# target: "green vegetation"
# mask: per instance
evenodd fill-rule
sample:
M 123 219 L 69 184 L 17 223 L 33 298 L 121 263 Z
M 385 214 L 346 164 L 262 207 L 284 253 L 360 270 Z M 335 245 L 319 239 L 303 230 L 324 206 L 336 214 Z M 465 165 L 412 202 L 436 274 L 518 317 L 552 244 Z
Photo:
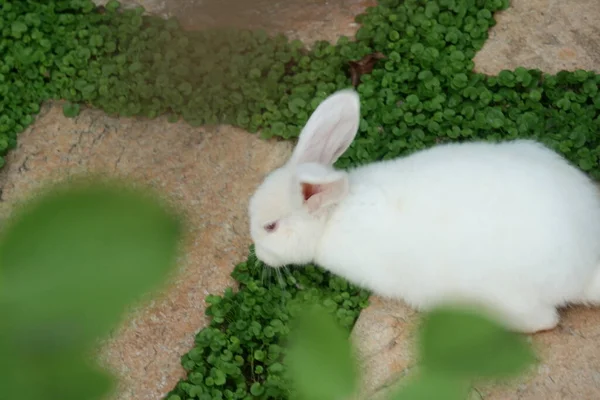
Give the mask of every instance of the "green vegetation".
M 89 400 L 104 398 L 113 384 L 113 379 L 90 360 L 88 356 L 96 350 L 98 338 L 107 336 L 117 325 L 125 309 L 142 295 L 162 284 L 175 263 L 175 257 L 182 229 L 179 219 L 168 211 L 155 198 L 114 183 L 93 183 L 81 181 L 51 190 L 20 207 L 4 229 L 0 243 L 0 318 L 2 322 L 0 333 L 0 397 L 6 399 Z
M 271 37 L 264 33 L 229 29 L 187 32 L 180 28 L 176 20 L 142 16 L 142 7 L 118 13 L 118 2 L 110 1 L 104 9 L 96 9 L 90 0 L 56 0 L 52 1 L 4 2 L 0 7 L 2 38 L 0 44 L 0 156 L 16 145 L 16 135 L 32 122 L 42 101 L 53 98 L 66 99 L 65 116 L 77 116 L 81 103 L 95 106 L 113 115 L 154 117 L 168 113 L 173 121 L 181 117 L 191 124 L 230 123 L 268 137 L 294 138 L 316 105 L 333 91 L 350 85 L 348 62 L 378 51 L 388 58 L 379 61 L 371 73 L 363 75 L 358 89 L 362 97 L 363 119 L 358 140 L 337 164 L 342 167 L 401 155 L 439 142 L 457 140 L 535 137 L 556 148 L 594 177 L 599 177 L 598 110 L 600 106 L 599 75 L 586 71 L 562 72 L 553 77 L 536 70 L 502 71 L 496 78 L 474 73 L 472 58 L 486 40 L 489 27 L 494 25 L 493 13 L 508 6 L 507 0 L 384 0 L 356 19 L 363 24 L 354 41 L 342 36 L 336 45 L 318 41 L 310 52 L 299 41 L 290 42 L 282 35 Z
M 334 91 L 351 85 L 350 61 L 357 61 L 377 51 L 386 57 L 375 62 L 371 71 L 362 75 L 357 89 L 361 95 L 362 117 L 359 136 L 336 165 L 344 167 L 395 157 L 442 142 L 481 139 L 536 138 L 556 149 L 595 178 L 599 178 L 600 133 L 600 75 L 586 71 L 562 72 L 556 75 L 520 68 L 491 77 L 473 72 L 473 57 L 484 43 L 495 12 L 508 7 L 508 0 L 383 0 L 356 19 L 362 24 L 354 41 L 342 36 L 335 45 L 319 41 L 308 51 L 302 43 L 264 33 L 229 29 L 187 32 L 176 21 L 144 16 L 141 8 L 121 12 L 116 1 L 109 2 L 105 8 L 95 8 L 90 0 L 34 0 L 0 3 L 0 156 L 16 146 L 17 135 L 31 123 L 45 99 L 65 99 L 64 115 L 75 118 L 84 105 L 100 108 L 112 115 L 154 117 L 167 114 L 172 122 L 180 118 L 194 125 L 221 123 L 233 124 L 268 137 L 294 138 L 317 104 Z M 366 303 L 367 293 L 315 267 L 293 268 L 279 280 L 264 276 L 263 265 L 251 255 L 232 272 L 241 289 L 208 298 L 211 324 L 197 335 L 195 347 L 181 360 L 189 375 L 166 397 L 170 400 L 207 399 L 280 399 L 294 397 L 282 358 L 291 318 L 304 301 L 319 302 L 348 330 Z M 60 377 L 50 374 L 39 385 L 41 390 L 52 382 L 67 384 L 67 374 Z M 5 359 L 23 366 L 29 362 L 13 353 Z M 75 394 L 76 383 L 86 382 L 83 378 L 70 380 Z M 87 397 L 94 398 L 95 386 L 91 385 Z M 45 304 L 42 298 L 31 297 L 30 301 Z M 31 382 L 20 386 L 36 390 Z M 123 276 L 123 285 L 132 282 Z
M 277 399 L 286 398 L 292 394 L 282 361 L 284 354 L 284 341 L 290 330 L 289 321 L 306 304 L 320 303 L 336 318 L 336 322 L 348 331 L 353 325 L 360 311 L 367 303 L 368 293 L 350 285 L 344 280 L 315 267 L 293 268 L 283 275 L 267 276 L 264 265 L 251 255 L 247 261 L 237 265 L 232 275 L 240 284 L 239 290 L 235 292 L 229 287 L 222 296 L 209 296 L 206 300 L 210 305 L 205 312 L 211 317 L 211 324 L 199 332 L 195 340 L 195 347 L 182 358 L 183 365 L 189 373 L 186 381 L 181 381 L 167 399 L 239 399 L 254 398 Z

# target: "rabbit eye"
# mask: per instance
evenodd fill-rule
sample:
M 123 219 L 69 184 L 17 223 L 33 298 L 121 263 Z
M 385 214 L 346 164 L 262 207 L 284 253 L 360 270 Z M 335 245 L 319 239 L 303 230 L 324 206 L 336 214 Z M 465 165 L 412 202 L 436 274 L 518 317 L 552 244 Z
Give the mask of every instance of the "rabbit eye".
M 265 231 L 269 232 L 270 233 L 276 230 L 277 226 L 277 222 L 273 222 L 264 226 Z

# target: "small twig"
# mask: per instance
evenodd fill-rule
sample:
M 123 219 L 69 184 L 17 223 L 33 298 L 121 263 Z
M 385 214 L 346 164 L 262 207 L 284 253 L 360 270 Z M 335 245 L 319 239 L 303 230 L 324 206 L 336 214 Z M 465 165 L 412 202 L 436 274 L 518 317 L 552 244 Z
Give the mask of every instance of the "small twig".
M 361 75 L 371 73 L 374 67 L 375 63 L 379 60 L 387 58 L 385 55 L 379 52 L 375 52 L 365 56 L 361 59 L 357 61 L 349 61 L 350 72 L 352 84 L 355 88 L 359 85 Z

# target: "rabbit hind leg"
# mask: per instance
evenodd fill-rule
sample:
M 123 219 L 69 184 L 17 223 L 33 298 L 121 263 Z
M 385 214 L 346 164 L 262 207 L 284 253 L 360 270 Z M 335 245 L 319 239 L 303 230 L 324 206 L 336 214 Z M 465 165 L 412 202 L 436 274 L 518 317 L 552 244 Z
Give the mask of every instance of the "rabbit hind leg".
M 501 313 L 510 329 L 523 333 L 530 334 L 552 330 L 558 325 L 560 318 L 559 314 L 555 306 L 545 305 L 529 301 L 511 301 L 502 305 Z

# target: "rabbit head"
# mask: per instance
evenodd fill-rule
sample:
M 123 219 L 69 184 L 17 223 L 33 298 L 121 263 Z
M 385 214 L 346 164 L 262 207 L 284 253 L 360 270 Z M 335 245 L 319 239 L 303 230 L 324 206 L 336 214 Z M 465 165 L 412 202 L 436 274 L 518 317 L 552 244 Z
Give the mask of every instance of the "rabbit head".
M 312 262 L 320 238 L 331 211 L 347 194 L 349 185 L 347 172 L 332 168 L 335 161 L 345 152 L 352 142 L 358 130 L 360 119 L 360 100 L 356 91 L 345 89 L 332 94 L 321 103 L 310 117 L 300 134 L 297 145 L 287 163 L 267 176 L 250 199 L 249 206 L 250 234 L 254 243 L 257 259 L 274 268 L 292 264 L 300 265 Z

